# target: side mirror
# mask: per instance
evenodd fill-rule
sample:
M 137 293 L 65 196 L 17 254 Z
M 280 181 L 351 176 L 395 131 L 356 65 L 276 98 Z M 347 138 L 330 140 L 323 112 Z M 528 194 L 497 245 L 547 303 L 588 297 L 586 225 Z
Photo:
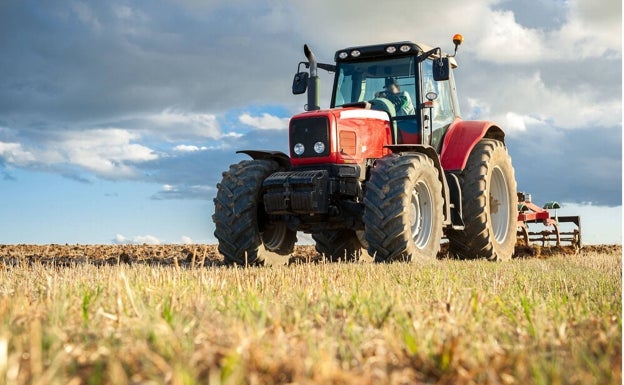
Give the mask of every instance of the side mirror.
M 449 80 L 450 76 L 450 62 L 448 57 L 438 58 L 433 60 L 432 73 L 433 71 L 433 77 L 435 81 L 442 81 Z
M 297 95 L 305 93 L 307 89 L 309 74 L 306 72 L 299 72 L 297 73 L 296 73 L 293 80 L 292 89 L 292 94 Z

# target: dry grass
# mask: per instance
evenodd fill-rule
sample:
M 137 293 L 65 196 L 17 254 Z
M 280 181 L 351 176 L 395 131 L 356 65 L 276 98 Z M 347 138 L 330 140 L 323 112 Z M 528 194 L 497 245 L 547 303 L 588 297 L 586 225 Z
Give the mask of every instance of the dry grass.
M 496 263 L 443 260 L 425 264 L 309 264 L 245 269 L 220 267 L 186 268 L 175 263 L 165 265 L 80 263 L 67 267 L 11 258 L 0 264 L 0 384 L 123 384 L 137 383 L 197 384 L 327 383 L 342 384 L 394 383 L 589 384 L 621 383 L 622 343 L 622 264 L 620 247 L 615 250 Z

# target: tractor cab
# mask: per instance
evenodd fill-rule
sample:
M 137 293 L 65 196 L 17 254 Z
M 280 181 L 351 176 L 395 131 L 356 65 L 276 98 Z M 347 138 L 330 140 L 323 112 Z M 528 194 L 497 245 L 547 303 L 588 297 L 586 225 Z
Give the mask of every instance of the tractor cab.
M 460 116 L 452 69 L 457 67 L 454 56 L 442 53 L 440 48 L 432 48 L 423 44 L 406 41 L 394 43 L 346 48 L 335 53 L 336 66 L 318 63 L 318 67 L 335 73 L 331 103 L 330 108 L 352 107 L 377 110 L 387 113 L 391 123 L 393 144 L 419 144 L 430 145 L 440 151 L 443 137 L 451 123 Z M 310 111 L 320 108 L 314 98 L 317 86 L 312 79 L 308 79 L 306 72 L 298 72 L 296 76 L 293 86 L 293 94 L 304 93 L 306 84 L 310 84 L 309 94 L 313 95 L 306 107 Z M 455 42 L 456 48 L 462 42 L 459 37 Z
M 449 126 L 459 115 L 459 109 L 455 95 L 455 86 L 450 67 L 456 67 L 455 61 L 437 50 L 410 42 L 400 42 L 388 44 L 347 48 L 336 52 L 335 59 L 337 64 L 332 95 L 331 107 L 341 107 L 358 106 L 386 112 L 389 116 L 393 131 L 393 144 L 423 144 L 430 145 L 439 150 L 442 138 Z M 434 69 L 442 70 L 434 73 Z

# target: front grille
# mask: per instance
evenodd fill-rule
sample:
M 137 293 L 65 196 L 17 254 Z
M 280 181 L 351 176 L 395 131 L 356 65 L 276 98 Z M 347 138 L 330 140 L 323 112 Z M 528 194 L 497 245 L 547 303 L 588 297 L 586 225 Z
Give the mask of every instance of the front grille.
M 325 117 L 311 117 L 309 118 L 295 119 L 291 120 L 290 127 L 290 152 L 292 158 L 321 157 L 329 155 L 330 151 L 328 119 Z M 300 155 L 295 154 L 293 150 L 293 146 L 298 143 L 304 144 L 304 152 Z M 321 154 L 314 152 L 314 144 L 317 142 L 321 142 L 325 145 L 325 149 Z
M 265 190 L 263 199 L 266 212 L 270 214 L 289 214 L 293 213 L 312 214 L 322 214 L 327 212 L 328 202 L 328 183 L 329 179 L 327 170 L 315 170 L 311 171 L 277 172 L 272 174 L 262 183 Z

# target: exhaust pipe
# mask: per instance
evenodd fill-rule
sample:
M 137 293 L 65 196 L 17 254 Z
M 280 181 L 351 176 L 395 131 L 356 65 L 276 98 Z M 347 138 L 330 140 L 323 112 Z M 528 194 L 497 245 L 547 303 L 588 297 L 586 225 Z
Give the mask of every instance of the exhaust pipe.
M 320 81 L 317 72 L 317 62 L 314 54 L 306 43 L 304 46 L 304 53 L 309 63 L 309 72 L 308 89 L 307 98 L 308 100 L 306 108 L 307 111 L 320 110 L 320 102 L 319 89 Z

